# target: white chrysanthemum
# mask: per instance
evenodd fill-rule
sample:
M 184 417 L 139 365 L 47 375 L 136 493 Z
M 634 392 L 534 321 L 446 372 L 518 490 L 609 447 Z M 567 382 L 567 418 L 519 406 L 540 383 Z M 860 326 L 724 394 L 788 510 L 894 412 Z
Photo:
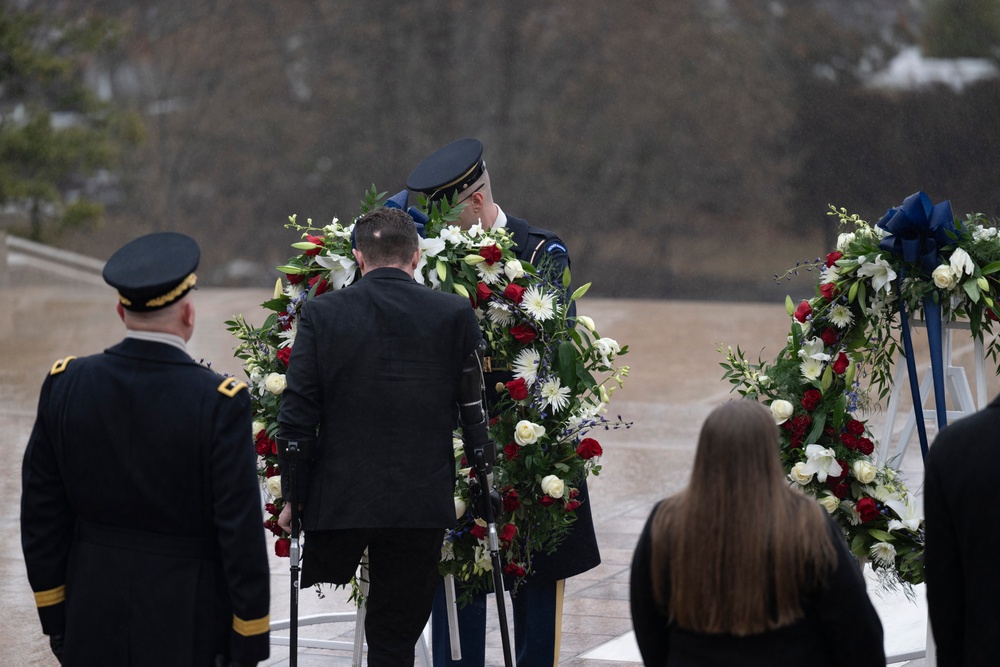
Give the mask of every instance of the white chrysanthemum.
M 835 282 L 840 279 L 839 267 L 835 264 L 828 267 L 824 267 L 820 275 L 820 284 Z
M 995 238 L 998 234 L 998 228 L 977 226 L 973 228 L 972 234 L 974 241 L 979 242 Z
M 893 545 L 887 542 L 877 542 L 871 547 L 869 552 L 873 562 L 886 567 L 894 567 L 895 563 L 896 551 Z
M 554 316 L 555 311 L 554 307 L 555 299 L 554 295 L 545 292 L 533 285 L 524 292 L 522 301 L 520 307 L 532 317 L 537 320 L 542 321 L 548 320 Z
M 829 321 L 836 326 L 841 329 L 848 327 L 853 321 L 853 315 L 849 307 L 841 304 L 837 304 L 830 308 L 828 315 Z
M 450 561 L 455 559 L 454 549 L 454 545 L 452 541 L 445 540 L 442 545 L 441 556 L 441 561 Z
M 296 301 L 301 298 L 304 291 L 301 283 L 297 284 L 289 283 L 283 290 L 284 294 L 292 301 Z
M 846 507 L 850 514 L 849 520 L 852 526 L 857 526 L 861 524 L 861 516 L 854 502 L 845 500 L 841 502 L 842 507 Z
M 839 234 L 836 249 L 842 252 L 846 250 L 850 243 L 855 240 L 855 234 L 850 232 Z
M 570 388 L 562 386 L 559 378 L 551 378 L 542 384 L 540 394 L 544 402 L 551 407 L 554 411 L 558 412 L 566 408 L 569 403 Z
M 491 299 L 487 305 L 486 316 L 489 321 L 500 327 L 508 327 L 514 324 L 515 320 L 512 313 L 508 310 L 506 304 L 498 303 Z
M 279 349 L 293 345 L 297 331 L 297 321 L 295 321 L 289 329 L 278 333 L 278 338 L 282 341 L 278 346 Z
M 502 264 L 496 261 L 492 266 L 485 262 L 481 262 L 476 267 L 477 273 L 481 281 L 489 285 L 497 284 L 504 274 L 504 268 Z
M 515 378 L 523 378 L 528 386 L 533 385 L 537 376 L 537 372 L 540 361 L 540 355 L 534 348 L 524 348 L 518 353 L 513 362 L 512 367 Z
M 811 358 L 806 358 L 800 365 L 800 370 L 802 377 L 809 381 L 816 380 L 822 374 L 823 368 L 823 361 Z

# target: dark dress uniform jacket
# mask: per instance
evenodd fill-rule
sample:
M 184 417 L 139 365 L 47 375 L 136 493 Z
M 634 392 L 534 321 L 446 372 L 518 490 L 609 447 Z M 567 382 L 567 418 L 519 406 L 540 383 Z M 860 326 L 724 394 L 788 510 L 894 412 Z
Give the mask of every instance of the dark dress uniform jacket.
M 316 438 L 316 425 L 320 427 L 314 461 L 307 466 L 309 485 L 302 519 L 305 532 L 312 530 L 400 528 L 444 528 L 455 524 L 453 430 L 457 425 L 458 384 L 464 362 L 482 338 L 470 301 L 457 295 L 440 293 L 417 283 L 401 269 L 387 267 L 370 270 L 355 285 L 308 300 L 300 315 L 279 416 L 282 438 Z
M 704 634 L 684 629 L 668 621 L 668 614 L 655 600 L 652 581 L 652 523 L 656 510 L 655 506 L 639 539 L 633 556 L 630 584 L 630 607 L 636 639 L 645 665 L 663 667 L 793 667 L 884 667 L 885 660 L 881 622 L 868 596 L 861 571 L 839 528 L 831 518 L 828 522 L 829 534 L 837 553 L 836 566 L 826 579 L 802 597 L 804 617 L 790 625 L 753 635 Z M 669 599 L 670 572 L 667 565 L 663 565 L 667 589 L 664 596 Z
M 996 556 L 1000 551 L 1000 536 L 992 522 L 1000 503 L 995 487 L 995 472 L 991 464 L 1000 448 L 1000 398 L 995 398 L 984 410 L 954 422 L 939 433 L 930 448 L 926 462 L 924 503 L 926 539 L 925 556 L 926 589 L 929 615 L 937 650 L 937 664 L 946 667 L 997 664 L 996 630 L 1000 625 L 1000 579 L 996 572 Z
M 66 667 L 166 666 L 211 666 L 217 653 L 247 663 L 268 657 L 269 574 L 255 459 L 251 437 L 249 396 L 242 386 L 197 364 L 184 352 L 168 344 L 128 339 L 100 354 L 55 365 L 42 388 L 37 419 L 24 457 L 21 517 L 22 541 L 29 581 L 35 594 L 45 634 L 65 634 L 64 663 Z
M 580 492 L 576 499 L 581 503 L 576 512 L 576 520 L 566 538 L 552 554 L 539 553 L 533 556 L 531 580 L 547 580 L 552 581 L 569 578 L 596 567 L 601 561 L 597 542 L 586 480 L 572 480 Z M 530 262 L 534 267 L 544 269 L 554 282 L 561 284 L 562 274 L 570 265 L 567 249 L 558 236 L 550 231 L 530 226 L 526 221 L 508 216 L 506 226 L 511 232 L 515 243 L 514 252 L 518 259 Z M 495 396 L 495 384 L 513 379 L 510 372 L 488 373 L 485 380 L 488 396 Z

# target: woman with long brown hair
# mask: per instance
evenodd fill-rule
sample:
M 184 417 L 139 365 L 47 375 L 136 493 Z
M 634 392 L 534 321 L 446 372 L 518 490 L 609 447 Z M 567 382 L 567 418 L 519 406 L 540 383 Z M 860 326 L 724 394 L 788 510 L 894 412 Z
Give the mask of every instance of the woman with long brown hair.
M 707 418 L 701 431 L 689 487 L 659 503 L 653 510 L 636 547 L 631 572 L 631 608 L 636 637 L 645 666 L 767 665 L 885 667 L 882 626 L 866 592 L 863 577 L 838 527 L 815 500 L 790 487 L 779 462 L 778 430 L 769 412 L 755 401 L 736 400 L 717 407 Z

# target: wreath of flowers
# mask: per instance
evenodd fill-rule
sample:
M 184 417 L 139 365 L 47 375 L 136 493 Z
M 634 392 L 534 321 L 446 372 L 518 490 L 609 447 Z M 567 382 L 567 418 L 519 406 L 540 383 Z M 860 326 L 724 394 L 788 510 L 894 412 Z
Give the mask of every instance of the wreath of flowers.
M 499 397 L 492 409 L 489 431 L 498 448 L 493 484 L 502 496 L 503 511 L 497 520 L 504 570 L 518 582 L 530 574 L 533 555 L 555 550 L 576 518 L 578 487 L 588 475 L 599 475 L 602 446 L 589 432 L 630 426 L 619 418 L 610 420 L 603 416 L 614 390 L 622 385 L 630 369 L 617 362 L 629 350 L 612 339 L 600 336 L 591 317 L 571 314 L 570 305 L 586 293 L 589 283 L 567 296 L 570 279 L 568 270 L 559 276 L 514 257 L 512 239 L 506 230 L 484 230 L 479 224 L 465 231 L 454 224 L 458 210 L 445 203 L 431 207 L 421 198 L 427 217 L 415 279 L 433 288 L 467 297 L 478 318 L 492 358 L 509 360 L 514 378 L 497 389 Z M 314 227 L 311 218 L 302 226 L 293 214 L 285 226 L 301 233 L 302 240 L 291 245 L 300 253 L 278 268 L 286 280 L 278 279 L 273 297 L 261 306 L 272 312 L 260 326 L 252 326 L 240 315 L 225 324 L 240 341 L 234 355 L 242 360 L 250 382 L 254 418 L 253 433 L 263 487 L 268 494 L 266 527 L 276 535 L 275 554 L 288 557 L 291 540 L 276 523 L 283 504 L 275 439 L 278 429 L 277 418 L 300 311 L 306 301 L 328 291 L 346 288 L 361 276 L 350 248 L 354 223 L 344 226 L 335 218 L 328 226 Z M 457 482 L 455 492 L 457 526 L 445 532 L 440 571 L 458 577 L 467 592 L 492 589 L 492 564 L 486 540 L 486 523 L 473 515 L 469 481 L 474 474 L 457 433 L 454 444 Z M 372 187 L 366 194 L 361 214 L 383 205 L 386 196 Z
M 903 207 L 891 209 L 875 226 L 832 205 L 829 214 L 850 230 L 840 233 L 836 249 L 823 258 L 803 263 L 776 279 L 789 278 L 800 269 L 820 271 L 814 297 L 796 304 L 786 296 L 786 309 L 792 321 L 788 343 L 773 362 L 750 363 L 741 349 L 723 348 L 725 376 L 740 394 L 768 404 L 780 431 L 781 458 L 791 483 L 814 496 L 842 527 L 853 554 L 868 560 L 884 587 L 922 583 L 924 539 L 922 508 L 892 467 L 879 467 L 872 456 L 877 445 L 862 415 L 874 410 L 891 390 L 892 368 L 900 348 L 899 300 L 910 314 L 922 316 L 926 297 L 940 305 L 943 318 L 967 320 L 976 339 L 992 334 L 986 353 L 996 364 L 1000 343 L 992 336 L 1000 272 L 1000 234 L 980 213 L 967 215 L 965 221 L 954 220 L 948 202 L 932 206 L 925 193 L 917 193 L 903 202 L 921 230 L 925 262 L 905 261 L 897 251 L 902 237 L 892 221 Z M 928 225 L 932 210 L 938 222 Z

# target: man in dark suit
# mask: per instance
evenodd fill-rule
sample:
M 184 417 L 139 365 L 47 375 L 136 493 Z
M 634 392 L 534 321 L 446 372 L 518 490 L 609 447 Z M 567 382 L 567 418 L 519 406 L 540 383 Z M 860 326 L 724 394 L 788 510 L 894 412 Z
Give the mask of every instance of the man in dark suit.
M 280 437 L 303 442 L 314 438 L 312 460 L 304 463 L 302 526 L 306 535 L 301 585 L 319 582 L 348 583 L 367 546 L 370 584 L 366 623 L 369 666 L 413 664 L 415 645 L 430 613 L 445 529 L 455 524 L 453 431 L 457 423 L 460 383 L 466 362 L 477 350 L 482 336 L 467 298 L 436 292 L 412 280 L 420 256 L 416 227 L 402 210 L 382 207 L 365 215 L 355 223 L 355 256 L 363 276 L 355 285 L 311 299 L 302 309 L 279 415 Z M 290 533 L 291 505 L 287 503 L 278 523 Z M 481 402 L 479 369 L 473 364 L 477 373 L 475 389 Z
M 925 464 L 924 500 L 925 516 L 925 570 L 929 616 L 937 649 L 937 664 L 942 667 L 996 664 L 997 650 L 993 630 L 1000 626 L 1000 578 L 992 573 L 996 557 L 1000 549 L 1000 537 L 990 523 L 991 510 L 1000 507 L 994 490 L 995 474 L 988 462 L 994 459 L 1000 442 L 1000 398 L 996 398 L 982 411 L 954 422 L 939 433 L 929 451 Z
M 221 376 L 194 361 L 184 350 L 194 328 L 195 313 L 189 292 L 195 285 L 199 248 L 193 239 L 177 233 L 157 233 L 138 238 L 117 251 L 105 265 L 104 279 L 118 290 L 118 313 L 127 328 L 125 340 L 99 355 L 58 360 L 43 384 L 36 421 L 23 459 L 21 537 L 29 582 L 34 592 L 43 630 L 61 664 L 74 667 L 255 665 L 269 655 L 269 572 L 256 467 L 250 432 L 251 412 L 246 384 Z
M 414 168 L 407 179 L 407 187 L 426 196 L 432 202 L 447 199 L 462 207 L 457 224 L 466 229 L 478 223 L 485 229 L 507 228 L 511 233 L 516 257 L 535 266 L 555 284 L 562 285 L 563 272 L 571 266 L 568 251 L 560 237 L 548 230 L 531 226 L 526 221 L 507 215 L 493 200 L 490 176 L 483 158 L 483 144 L 475 138 L 456 140 L 434 152 Z M 532 561 L 532 574 L 519 588 L 512 602 L 516 659 L 518 667 L 547 666 L 558 664 L 562 601 L 565 579 L 596 567 L 600 561 L 586 481 L 580 479 L 577 518 L 564 542 L 552 555 L 538 554 Z M 477 666 L 485 663 L 486 599 L 482 593 L 459 610 L 462 661 L 452 661 L 450 654 L 443 586 L 435 599 L 432 627 L 434 667 L 449 665 Z M 487 357 L 484 376 L 488 403 L 492 406 L 496 398 L 496 385 L 512 379 L 507 360 Z M 575 304 L 571 304 L 571 317 L 575 312 Z

